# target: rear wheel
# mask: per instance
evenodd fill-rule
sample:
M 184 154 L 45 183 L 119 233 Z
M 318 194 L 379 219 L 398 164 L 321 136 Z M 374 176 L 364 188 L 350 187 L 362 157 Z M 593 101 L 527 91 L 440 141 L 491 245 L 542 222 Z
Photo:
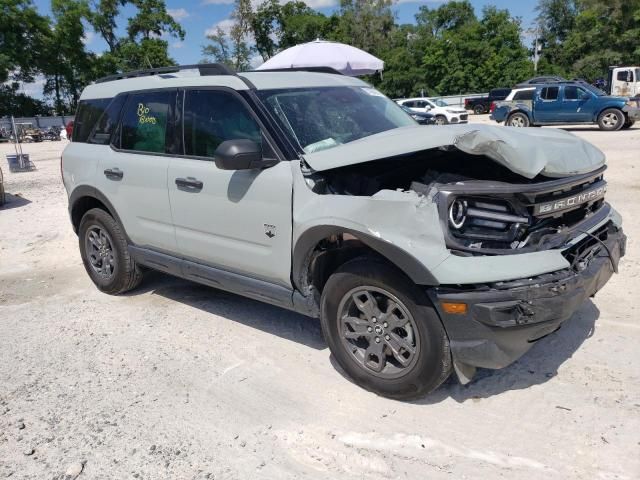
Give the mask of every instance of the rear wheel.
M 329 279 L 323 291 L 321 302 L 321 322 L 324 335 L 331 351 L 338 363 L 357 384 L 381 395 L 401 399 L 413 398 L 434 391 L 451 373 L 451 359 L 448 340 L 439 318 L 424 293 L 401 272 L 381 261 L 370 257 L 359 257 L 344 264 Z
M 598 120 L 598 124 L 600 129 L 604 131 L 615 131 L 619 130 L 623 127 L 626 120 L 624 113 L 618 109 L 610 108 L 605 110 L 599 115 Z
M 444 125 L 448 124 L 448 122 L 445 116 L 443 115 L 437 115 L 435 119 L 435 124 L 438 125 Z
M 111 294 L 123 293 L 136 287 L 142 279 L 142 272 L 129 254 L 126 239 L 121 227 L 108 213 L 101 209 L 90 209 L 82 218 L 78 232 L 80 252 L 86 270 L 94 284 L 103 292 Z
M 508 118 L 506 124 L 507 126 L 516 127 L 522 128 L 530 126 L 530 121 L 527 115 L 523 113 L 517 112 L 518 113 L 511 114 Z
M 475 114 L 479 115 L 485 113 L 485 109 L 484 105 L 479 104 L 479 105 L 474 106 L 473 110 Z

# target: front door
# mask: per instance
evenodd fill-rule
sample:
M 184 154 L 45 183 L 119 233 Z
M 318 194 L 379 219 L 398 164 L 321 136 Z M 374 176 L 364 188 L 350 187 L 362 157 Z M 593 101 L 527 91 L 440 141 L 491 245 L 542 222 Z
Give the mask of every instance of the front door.
M 568 123 L 581 122 L 591 122 L 594 110 L 593 106 L 594 100 L 593 95 L 585 89 L 575 85 L 566 85 L 563 87 L 562 102 L 560 113 L 562 120 Z
M 171 112 L 178 92 L 174 89 L 130 94 L 123 108 L 120 124 L 113 140 L 112 148 L 105 148 L 100 154 L 97 188 L 105 195 L 113 205 L 129 238 L 138 246 L 147 247 L 166 252 L 176 252 L 176 243 L 167 189 L 167 171 L 169 164 L 169 157 L 167 153 L 167 138 L 173 134 L 170 125 Z
M 289 162 L 283 161 L 268 169 L 230 171 L 218 169 L 214 162 L 214 151 L 225 140 L 248 139 L 261 143 L 265 157 L 274 156 L 258 122 L 243 99 L 235 92 L 222 89 L 186 89 L 184 93 L 184 113 L 183 120 L 184 156 L 172 158 L 169 165 L 169 194 L 178 247 L 182 256 L 196 262 L 290 287 L 292 216 L 292 176 Z

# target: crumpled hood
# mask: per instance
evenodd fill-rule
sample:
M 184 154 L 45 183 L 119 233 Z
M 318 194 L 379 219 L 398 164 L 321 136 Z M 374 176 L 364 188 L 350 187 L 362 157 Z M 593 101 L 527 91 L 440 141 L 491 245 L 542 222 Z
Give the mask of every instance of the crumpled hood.
M 316 171 L 320 171 L 442 147 L 453 146 L 469 154 L 486 156 L 516 173 L 530 179 L 540 174 L 550 177 L 562 177 L 591 172 L 604 165 L 606 157 L 597 147 L 563 130 L 534 128 L 523 129 L 473 124 L 430 127 L 414 126 L 398 128 L 367 137 L 342 145 L 317 152 L 304 154 L 304 158 L 307 164 Z

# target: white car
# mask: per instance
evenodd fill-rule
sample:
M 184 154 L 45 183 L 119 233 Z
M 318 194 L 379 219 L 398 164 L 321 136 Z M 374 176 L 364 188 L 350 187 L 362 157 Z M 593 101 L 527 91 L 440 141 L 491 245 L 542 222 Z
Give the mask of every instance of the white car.
M 464 108 L 452 106 L 440 99 L 433 99 L 422 97 L 416 98 L 404 99 L 395 101 L 399 104 L 407 107 L 414 111 L 421 112 L 429 112 L 435 115 L 436 124 L 439 125 L 449 124 L 468 123 L 468 113 Z

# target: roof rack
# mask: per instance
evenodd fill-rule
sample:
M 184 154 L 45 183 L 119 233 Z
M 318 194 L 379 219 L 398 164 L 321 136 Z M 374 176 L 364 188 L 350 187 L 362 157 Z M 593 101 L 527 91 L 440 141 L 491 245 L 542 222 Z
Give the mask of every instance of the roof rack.
M 96 80 L 95 83 L 102 83 L 122 79 L 142 77 L 177 72 L 183 70 L 187 70 L 198 69 L 201 76 L 228 75 L 236 76 L 237 75 L 235 71 L 224 64 L 213 63 L 211 64 L 198 64 L 162 67 L 151 69 L 147 69 L 128 72 L 106 76 Z
M 343 75 L 343 73 L 331 67 L 325 66 L 311 66 L 309 67 L 303 67 L 281 68 L 253 70 L 252 69 L 251 73 L 270 72 L 282 72 L 301 71 L 306 72 L 327 73 L 332 74 Z

